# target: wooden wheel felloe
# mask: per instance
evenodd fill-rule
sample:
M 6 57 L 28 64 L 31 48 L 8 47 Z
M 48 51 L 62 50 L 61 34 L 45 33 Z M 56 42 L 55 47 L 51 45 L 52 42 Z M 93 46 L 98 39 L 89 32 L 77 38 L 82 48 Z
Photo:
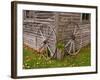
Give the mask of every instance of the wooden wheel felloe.
M 65 45 L 65 50 L 68 54 L 73 55 L 74 55 L 78 54 L 82 46 L 82 36 L 81 31 L 82 31 L 79 26 L 79 25 L 73 22 L 71 22 L 67 24 L 67 28 L 68 30 L 66 32 L 67 38 L 66 36 Z

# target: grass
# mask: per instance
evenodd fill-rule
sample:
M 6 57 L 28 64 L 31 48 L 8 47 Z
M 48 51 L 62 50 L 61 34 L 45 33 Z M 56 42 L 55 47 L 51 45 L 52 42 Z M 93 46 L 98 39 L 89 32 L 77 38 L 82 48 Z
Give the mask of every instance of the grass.
M 75 67 L 86 66 L 90 66 L 91 64 L 91 60 L 89 59 L 91 59 L 90 55 L 91 57 L 90 52 L 90 47 L 88 46 L 83 48 L 82 48 L 78 55 L 72 56 L 68 55 L 66 56 L 61 60 L 54 59 L 48 60 L 47 60 L 40 54 L 35 53 L 37 52 L 31 52 L 33 51 L 24 48 L 23 51 L 24 51 L 23 56 L 23 68 L 26 69 L 41 68 L 47 68 L 62 67 Z

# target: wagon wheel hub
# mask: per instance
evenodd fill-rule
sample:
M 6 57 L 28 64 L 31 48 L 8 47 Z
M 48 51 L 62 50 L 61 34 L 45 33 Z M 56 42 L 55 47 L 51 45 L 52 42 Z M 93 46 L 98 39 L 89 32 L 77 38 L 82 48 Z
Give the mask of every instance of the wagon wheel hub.
M 75 40 L 76 36 L 75 38 L 75 35 L 71 35 L 72 40 Z
M 48 42 L 46 38 L 43 42 L 44 44 L 48 44 L 46 43 Z

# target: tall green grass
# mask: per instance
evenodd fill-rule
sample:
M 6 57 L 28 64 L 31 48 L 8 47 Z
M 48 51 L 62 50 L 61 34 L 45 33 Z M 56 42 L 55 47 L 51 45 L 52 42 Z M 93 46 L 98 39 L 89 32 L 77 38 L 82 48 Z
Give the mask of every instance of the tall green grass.
M 91 64 L 91 59 L 90 46 L 88 46 L 81 49 L 81 50 L 77 55 L 73 56 L 67 55 L 61 60 L 54 59 L 48 60 L 41 55 L 42 54 L 38 54 L 35 52 L 31 51 L 24 48 L 23 51 L 23 68 L 26 69 L 41 68 L 47 68 L 62 67 L 77 67 L 86 66 L 90 66 Z M 62 47 L 61 45 L 60 48 Z

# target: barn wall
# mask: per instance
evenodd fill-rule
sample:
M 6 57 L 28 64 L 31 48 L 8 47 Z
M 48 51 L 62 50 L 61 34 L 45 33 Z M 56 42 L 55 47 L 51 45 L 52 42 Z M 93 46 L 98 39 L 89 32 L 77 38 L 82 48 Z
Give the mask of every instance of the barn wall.
M 50 27 L 51 25 L 53 29 L 54 29 L 57 36 L 57 39 L 58 41 L 64 39 L 69 36 L 69 35 L 65 33 L 65 32 L 70 30 L 71 28 L 72 27 L 68 28 L 67 27 L 67 23 L 71 21 L 77 23 L 80 27 L 80 28 L 82 31 L 82 46 L 85 46 L 90 43 L 90 24 L 82 24 L 81 21 L 81 14 L 79 13 L 67 13 L 59 12 L 61 13 L 55 12 L 45 12 L 41 11 L 43 12 L 39 11 L 29 11 L 28 17 L 27 19 L 26 12 L 27 11 L 24 11 L 24 15 L 23 18 L 24 16 L 23 24 L 24 28 L 23 26 L 24 32 L 24 43 L 28 45 L 33 48 L 37 48 L 36 47 L 35 45 L 39 45 L 39 43 L 36 44 L 36 40 L 35 42 L 36 39 L 34 38 L 34 34 L 38 34 L 36 33 L 38 28 L 39 24 L 36 23 L 42 23 L 46 24 L 49 23 L 48 26 L 50 23 Z M 41 42 L 41 38 L 42 37 L 38 38 Z

